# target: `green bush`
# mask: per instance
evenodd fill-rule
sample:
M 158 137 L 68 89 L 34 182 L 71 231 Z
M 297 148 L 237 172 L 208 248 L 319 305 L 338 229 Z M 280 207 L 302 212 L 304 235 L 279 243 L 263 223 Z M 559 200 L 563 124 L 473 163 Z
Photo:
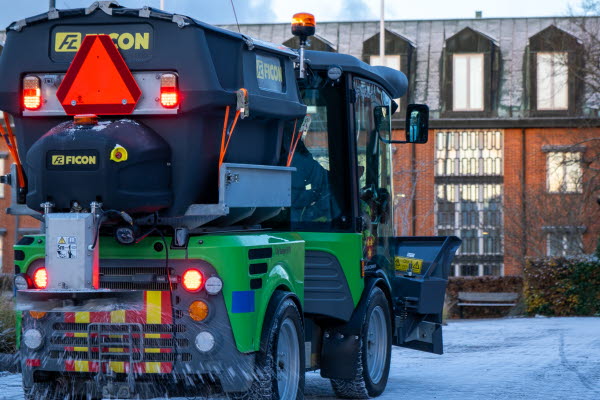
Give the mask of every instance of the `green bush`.
M 600 314 L 600 262 L 591 258 L 585 259 L 556 257 L 552 258 L 532 259 L 527 260 L 524 272 L 524 291 L 527 313 L 554 316 L 571 316 L 578 315 L 587 316 Z

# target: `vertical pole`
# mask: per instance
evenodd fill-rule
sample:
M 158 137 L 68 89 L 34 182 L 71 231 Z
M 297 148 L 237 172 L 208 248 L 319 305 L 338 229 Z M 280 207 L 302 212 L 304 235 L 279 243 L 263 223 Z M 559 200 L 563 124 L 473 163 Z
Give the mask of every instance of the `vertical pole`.
M 164 0 L 160 0 L 160 10 L 164 11 Z
M 306 39 L 304 38 L 300 38 L 299 60 L 299 78 L 303 80 L 306 76 L 305 54 Z
M 385 52 L 385 27 L 384 23 L 385 19 L 384 12 L 384 6 L 385 0 L 381 0 L 380 21 L 380 41 L 379 45 L 380 49 L 379 48 L 380 65 L 385 66 L 386 64 L 384 60 Z
M 49 0 L 49 9 L 52 10 L 56 8 L 56 0 Z

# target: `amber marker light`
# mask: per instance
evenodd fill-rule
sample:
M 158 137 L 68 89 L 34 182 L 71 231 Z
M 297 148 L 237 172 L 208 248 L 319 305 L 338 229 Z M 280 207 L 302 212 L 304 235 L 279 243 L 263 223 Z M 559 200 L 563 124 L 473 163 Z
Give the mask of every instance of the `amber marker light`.
M 39 319 L 43 318 L 47 314 L 46 312 L 30 311 L 29 312 L 30 316 L 35 319 Z
M 94 125 L 98 124 L 98 116 L 94 114 L 79 114 L 74 116 L 74 123 L 77 125 Z
M 292 22 L 292 34 L 296 36 L 306 37 L 314 35 L 316 27 L 315 19 L 313 14 L 308 13 L 297 13 L 293 15 Z
M 203 321 L 207 317 L 209 312 L 208 305 L 203 301 L 194 301 L 189 307 L 188 311 L 191 318 L 195 321 Z

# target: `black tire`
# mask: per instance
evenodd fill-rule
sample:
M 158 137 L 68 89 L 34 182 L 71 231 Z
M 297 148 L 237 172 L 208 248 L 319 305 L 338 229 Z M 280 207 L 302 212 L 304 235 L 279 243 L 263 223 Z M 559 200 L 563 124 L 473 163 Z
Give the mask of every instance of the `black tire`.
M 301 315 L 294 301 L 283 292 L 277 292 L 269 305 L 266 313 L 261 342 L 261 349 L 256 355 L 254 379 L 248 392 L 231 394 L 229 398 L 248 400 L 300 400 L 304 399 L 305 365 L 304 342 L 304 330 Z M 278 374 L 278 345 L 282 328 L 287 332 L 295 332 L 297 340 L 297 387 L 294 393 L 283 396 L 279 393 Z
M 331 379 L 332 386 L 335 393 L 338 398 L 352 399 L 364 399 L 379 396 L 385 389 L 389 375 L 391 356 L 392 335 L 391 318 L 391 314 L 388 300 L 380 288 L 374 287 L 370 292 L 361 330 L 361 340 L 359 352 L 355 367 L 356 373 L 355 377 L 349 380 L 341 379 Z M 375 380 L 371 375 L 368 368 L 367 355 L 372 345 L 368 336 L 371 317 L 375 312 L 380 319 L 380 311 L 384 315 L 385 327 L 384 332 L 388 333 L 385 347 L 385 356 L 380 358 L 376 363 L 381 368 Z

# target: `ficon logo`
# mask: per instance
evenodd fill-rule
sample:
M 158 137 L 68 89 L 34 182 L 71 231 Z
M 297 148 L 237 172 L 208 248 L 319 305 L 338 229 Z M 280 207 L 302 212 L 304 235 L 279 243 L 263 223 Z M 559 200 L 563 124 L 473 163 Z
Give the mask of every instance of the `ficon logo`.
M 53 155 L 52 158 L 52 165 L 64 165 L 65 163 L 65 156 L 63 155 Z
M 73 52 L 78 50 L 81 44 L 81 40 L 82 34 L 78 32 L 57 32 L 55 38 L 55 52 Z

